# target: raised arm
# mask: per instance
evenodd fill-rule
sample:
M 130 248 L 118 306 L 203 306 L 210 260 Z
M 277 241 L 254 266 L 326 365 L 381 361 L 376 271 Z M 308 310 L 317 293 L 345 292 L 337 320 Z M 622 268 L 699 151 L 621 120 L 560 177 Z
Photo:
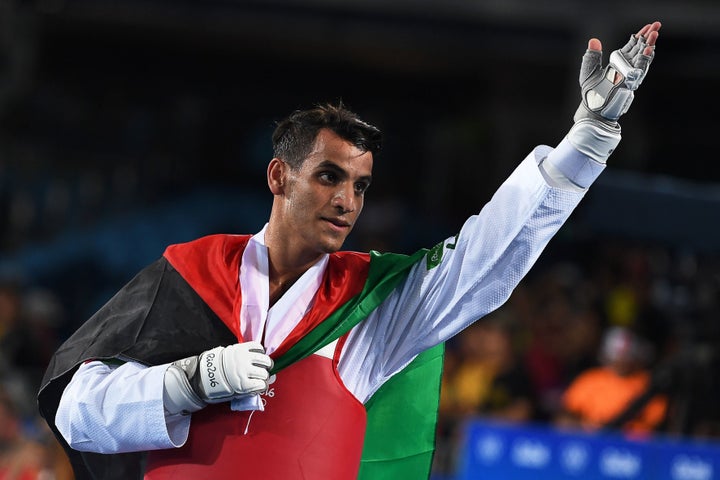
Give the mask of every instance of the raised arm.
M 457 236 L 446 240 L 431 250 L 425 259 L 415 266 L 407 281 L 393 293 L 367 321 L 353 332 L 349 343 L 353 345 L 340 366 L 349 370 L 358 365 L 375 365 L 376 369 L 369 373 L 371 378 L 358 379 L 357 391 L 372 391 L 419 352 L 448 339 L 504 303 L 581 200 L 586 190 L 603 170 L 607 159 L 620 141 L 620 129 L 617 120 L 627 109 L 637 88 L 644 78 L 653 57 L 659 22 L 648 25 L 632 36 L 628 44 L 611 55 L 609 64 L 603 68 L 599 40 L 591 39 L 581 65 L 580 80 L 582 99 L 571 130 L 556 148 L 538 146 L 503 184 L 479 214 L 469 218 Z M 371 342 L 380 335 L 384 342 Z

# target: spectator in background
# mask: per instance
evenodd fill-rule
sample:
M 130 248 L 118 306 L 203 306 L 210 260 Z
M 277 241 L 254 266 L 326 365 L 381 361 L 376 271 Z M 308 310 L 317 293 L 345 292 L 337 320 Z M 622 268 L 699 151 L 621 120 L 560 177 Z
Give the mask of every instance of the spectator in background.
M 597 364 L 597 354 L 603 329 L 601 316 L 598 309 L 596 287 L 584 275 L 578 266 L 568 263 L 560 263 L 545 271 L 531 282 L 528 291 L 524 316 L 530 336 L 524 355 L 524 362 L 530 375 L 532 386 L 537 401 L 536 418 L 543 420 L 549 420 L 555 417 L 562 406 L 562 393 L 570 382 L 581 372 Z
M 596 274 L 600 290 L 603 315 L 608 326 L 618 326 L 630 328 L 644 339 L 652 344 L 658 356 L 663 357 L 671 346 L 670 326 L 667 314 L 670 310 L 670 305 L 658 305 L 657 293 L 659 288 L 666 289 L 672 272 L 661 270 L 669 268 L 670 260 L 656 251 L 634 245 L 611 245 L 604 245 L 604 251 L 598 252 Z M 665 301 L 672 296 L 665 292 Z
M 445 378 L 443 383 L 445 404 L 448 410 L 460 415 L 484 416 L 511 421 L 526 421 L 531 419 L 533 414 L 533 402 L 529 376 L 515 349 L 516 341 L 514 334 L 517 325 L 510 309 L 502 308 L 474 324 L 459 336 L 458 364 L 454 371 Z
M 534 417 L 535 403 L 531 386 L 529 373 L 518 354 L 516 332 L 517 326 L 514 317 L 508 312 L 503 310 L 492 315 L 484 322 L 479 323 L 483 332 L 485 356 L 485 361 L 493 375 L 486 395 L 478 410 L 479 415 L 502 420 L 516 422 L 529 421 Z
M 10 280 L 3 280 L 0 284 L 0 350 L 2 357 L 2 361 L 8 364 L 14 353 L 13 342 L 12 340 L 13 334 L 18 328 L 21 311 L 21 298 L 17 282 Z
M 0 390 L 0 480 L 37 480 L 41 478 L 41 474 L 45 470 L 49 459 L 48 452 L 42 444 L 27 437 L 23 431 L 22 418 L 11 397 L 4 392 Z
M 61 304 L 52 292 L 38 288 L 26 289 L 21 286 L 19 281 L 5 279 L 0 285 L 0 384 L 13 398 L 24 415 L 37 414 L 34 393 L 39 387 L 43 372 L 60 341 L 56 328 L 60 321 L 63 311 Z
M 535 407 L 530 377 L 517 350 L 517 321 L 510 307 L 506 305 L 464 330 L 447 349 L 442 381 L 438 423 L 437 448 L 434 464 L 434 473 L 449 473 L 455 471 L 458 453 L 464 440 L 462 426 L 466 419 L 477 417 L 513 422 L 529 421 L 533 418 Z
M 598 430 L 612 424 L 650 387 L 651 373 L 647 367 L 649 356 L 646 344 L 630 330 L 622 327 L 611 327 L 604 336 L 600 354 L 601 365 L 582 372 L 567 388 L 562 398 L 564 410 L 556 417 L 556 425 L 563 427 L 578 427 L 592 431 Z M 637 414 L 618 427 L 628 435 L 647 435 L 658 429 L 664 420 L 667 412 L 667 399 L 660 394 L 651 398 Z
M 4 279 L 0 285 L 0 480 L 70 480 L 74 477 L 67 457 L 45 422 L 38 416 L 33 392 L 38 388 L 43 370 L 59 341 L 56 327 L 62 313 L 62 308 L 55 295 L 46 290 L 37 288 L 25 289 L 18 280 Z
M 23 369 L 18 366 L 18 360 L 22 352 L 22 307 L 21 289 L 18 281 L 11 279 L 3 279 L 0 283 L 0 389 L 14 400 L 15 404 L 21 406 L 32 405 L 32 389 Z

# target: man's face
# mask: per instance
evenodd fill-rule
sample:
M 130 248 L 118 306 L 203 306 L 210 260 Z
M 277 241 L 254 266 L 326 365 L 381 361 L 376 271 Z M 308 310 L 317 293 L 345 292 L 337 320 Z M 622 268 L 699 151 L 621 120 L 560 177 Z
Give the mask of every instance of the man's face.
M 339 250 L 353 227 L 363 207 L 365 191 L 371 182 L 373 160 L 372 153 L 362 151 L 330 130 L 322 129 L 318 134 L 313 148 L 298 170 L 286 169 L 284 193 L 281 211 L 287 234 L 295 246 L 310 250 L 314 253 L 331 253 Z

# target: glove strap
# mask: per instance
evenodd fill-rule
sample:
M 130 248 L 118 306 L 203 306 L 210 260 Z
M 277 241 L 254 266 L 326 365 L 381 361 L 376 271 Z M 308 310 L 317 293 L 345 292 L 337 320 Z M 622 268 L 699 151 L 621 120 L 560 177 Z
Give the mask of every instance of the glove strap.
M 233 397 L 235 393 L 225 376 L 222 358 L 225 347 L 218 347 L 204 352 L 198 356 L 193 356 L 177 361 L 172 364 L 182 370 L 185 374 L 191 388 L 202 401 L 208 403 L 219 403 L 228 400 Z
M 179 414 L 186 415 L 204 408 L 207 404 L 197 395 L 191 386 L 184 370 L 175 364 L 171 364 L 165 372 L 164 381 L 163 400 L 165 411 L 171 415 Z

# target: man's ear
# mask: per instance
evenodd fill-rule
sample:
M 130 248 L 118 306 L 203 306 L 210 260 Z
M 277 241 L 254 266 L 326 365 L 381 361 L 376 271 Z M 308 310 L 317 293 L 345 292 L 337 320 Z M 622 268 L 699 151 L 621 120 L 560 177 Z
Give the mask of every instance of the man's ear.
M 269 188 L 273 195 L 279 195 L 283 194 L 286 183 L 286 178 L 288 166 L 287 164 L 278 158 L 273 158 L 268 165 L 267 174 L 267 179 Z

